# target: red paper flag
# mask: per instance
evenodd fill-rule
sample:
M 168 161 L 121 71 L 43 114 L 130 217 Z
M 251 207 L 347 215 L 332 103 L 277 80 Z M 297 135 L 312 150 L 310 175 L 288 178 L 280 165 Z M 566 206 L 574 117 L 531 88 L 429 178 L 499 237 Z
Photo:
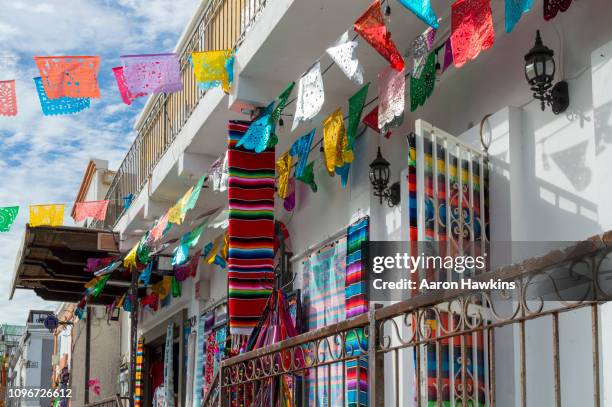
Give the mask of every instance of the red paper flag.
M 364 124 L 373 130 L 380 134 L 381 130 L 378 126 L 378 109 L 379 111 L 378 104 L 371 112 L 366 115 L 362 121 L 363 123 Z M 390 137 L 392 133 L 391 131 L 387 131 L 384 136 L 385 138 L 389 138 Z
M 49 56 L 45 57 L 35 56 L 34 59 L 39 70 L 42 80 L 46 95 L 50 99 L 57 99 L 62 97 L 77 98 L 99 98 L 100 94 L 97 79 L 99 68 L 99 56 Z
M 85 219 L 90 218 L 96 219 L 102 221 L 105 219 L 109 200 L 103 200 L 101 201 L 77 202 L 75 205 L 75 209 L 74 220 L 78 222 L 84 221 Z
M 360 35 L 391 64 L 392 67 L 398 71 L 403 71 L 405 66 L 404 60 L 391 38 L 391 34 L 387 29 L 385 25 L 381 8 L 381 4 L 380 0 L 375 0 L 366 11 L 354 24 L 354 30 Z
M 544 0 L 544 20 L 548 21 L 556 17 L 559 11 L 564 12 L 568 10 L 572 3 L 572 0 Z
M 489 49 L 494 43 L 494 29 L 490 4 L 490 0 L 457 0 L 452 6 L 452 15 L 451 26 L 452 30 L 451 41 L 454 63 L 456 67 L 460 67 L 465 64 L 468 60 L 475 59 L 479 54 L 483 50 Z
M 0 81 L 0 116 L 15 116 L 17 113 L 16 95 L 15 80 L 8 80 L 6 81 Z

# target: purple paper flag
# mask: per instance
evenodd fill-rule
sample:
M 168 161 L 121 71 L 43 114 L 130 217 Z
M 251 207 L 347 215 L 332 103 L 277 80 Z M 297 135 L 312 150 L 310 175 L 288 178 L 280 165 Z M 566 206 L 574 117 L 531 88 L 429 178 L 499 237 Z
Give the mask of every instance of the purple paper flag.
M 177 55 L 173 53 L 167 53 L 163 54 L 129 55 L 121 56 L 125 81 L 130 93 L 134 94 L 169 93 L 180 91 L 183 89 L 183 85 L 180 73 L 180 65 Z

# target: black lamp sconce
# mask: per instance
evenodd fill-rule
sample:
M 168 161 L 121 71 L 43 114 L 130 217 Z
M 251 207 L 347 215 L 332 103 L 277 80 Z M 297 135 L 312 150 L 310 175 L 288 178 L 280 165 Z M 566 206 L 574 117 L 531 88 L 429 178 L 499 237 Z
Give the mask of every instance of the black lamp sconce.
M 382 156 L 380 147 L 378 147 L 377 155 L 370 165 L 369 177 L 374 191 L 374 196 L 379 198 L 381 205 L 383 202 L 383 197 L 386 201 L 390 208 L 397 205 L 401 202 L 400 183 L 395 181 L 389 188 L 388 186 L 390 175 L 390 163 Z
M 559 114 L 565 111 L 569 106 L 569 90 L 567 81 L 561 81 L 553 85 L 555 70 L 554 51 L 543 44 L 539 30 L 537 30 L 535 45 L 525 56 L 525 77 L 531 88 L 534 98 L 540 100 L 542 112 L 545 110 L 546 105 L 550 105 L 554 114 Z

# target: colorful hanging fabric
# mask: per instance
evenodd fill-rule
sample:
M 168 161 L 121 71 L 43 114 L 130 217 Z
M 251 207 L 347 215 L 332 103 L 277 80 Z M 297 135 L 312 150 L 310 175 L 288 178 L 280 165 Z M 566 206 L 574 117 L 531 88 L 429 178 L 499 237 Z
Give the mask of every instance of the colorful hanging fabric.
M 130 92 L 135 95 L 137 94 L 168 93 L 177 92 L 183 90 L 183 84 L 181 79 L 180 68 L 178 57 L 175 53 L 163 53 L 161 54 L 127 55 L 121 56 L 125 81 Z
M 133 94 L 129 89 L 126 82 L 122 66 L 117 67 L 112 68 L 115 78 L 122 100 L 126 105 L 130 105 L 136 99 L 143 96 L 146 96 L 146 93 L 141 93 Z
M 174 407 L 174 373 L 173 369 L 174 361 L 173 353 L 174 341 L 174 324 L 170 323 L 167 327 L 165 340 L 164 371 L 164 382 L 165 400 L 164 407 Z
M 53 115 L 62 115 L 78 113 L 79 112 L 90 107 L 90 98 L 74 98 L 64 97 L 51 100 L 51 99 L 47 97 L 41 77 L 34 78 L 34 80 L 43 114 L 46 116 Z
M 452 42 L 450 36 L 446 41 L 445 45 L 444 58 L 444 62 L 442 71 L 444 72 L 453 63 L 453 59 Z
M 572 0 L 544 0 L 544 19 L 547 21 L 551 20 L 557 16 L 558 12 L 564 12 L 568 10 L 572 3 Z
M 47 97 L 52 100 L 65 97 L 72 98 L 100 98 L 100 93 L 97 79 L 100 60 L 99 56 L 47 56 L 45 57 L 35 56 L 34 59 L 39 71 L 40 75 Z
M 315 181 L 314 172 L 314 161 L 311 161 L 304 169 L 303 174 L 295 179 L 304 183 L 310 187 L 313 193 L 316 193 L 318 189 L 317 185 Z
M 382 56 L 388 61 L 395 70 L 399 71 L 403 71 L 405 66 L 404 60 L 391 38 L 391 34 L 385 25 L 381 8 L 381 0 L 375 0 L 360 18 L 354 24 L 354 30 L 360 35 Z
M 5 80 L 0 82 L 0 116 L 15 116 L 17 112 L 16 89 L 15 80 Z
M 265 108 L 259 116 L 249 127 L 245 135 L 237 142 L 237 147 L 242 147 L 245 149 L 254 151 L 260 153 L 268 148 L 273 129 L 272 126 L 271 116 L 274 109 L 275 102 L 272 102 Z
M 196 80 L 200 89 L 207 90 L 213 87 L 222 86 L 224 93 L 229 93 L 231 84 L 230 77 L 233 77 L 233 57 L 231 49 L 226 49 L 192 53 L 191 58 L 192 63 Z
M 352 96 L 349 99 L 349 110 L 347 132 L 347 139 L 348 141 L 346 150 L 353 150 L 354 142 L 357 136 L 357 131 L 367 96 L 370 84 L 369 83 L 364 86 Z
M 490 4 L 490 0 L 458 0 L 451 6 L 451 42 L 452 46 L 454 63 L 456 67 L 461 67 L 469 60 L 475 59 L 481 51 L 491 48 L 494 42 L 494 29 Z
M 510 33 L 521 18 L 523 13 L 528 12 L 531 8 L 533 4 L 533 0 L 505 0 L 505 29 L 507 33 Z
M 11 206 L 9 207 L 0 207 L 0 232 L 9 232 L 18 214 L 19 210 L 19 206 Z
M 429 54 L 432 49 L 434 40 L 435 40 L 436 30 L 429 27 L 425 32 L 417 37 L 412 44 L 410 53 L 413 59 L 412 77 L 420 78 L 422 72 L 426 61 Z
M 230 121 L 228 125 L 229 136 L 228 145 L 229 187 L 228 193 L 229 205 L 229 219 L 228 290 L 229 324 L 233 347 L 237 350 L 245 342 L 261 316 L 274 283 L 274 212 L 275 154 L 273 148 L 269 148 L 264 152 L 257 154 L 237 146 L 238 141 L 247 133 L 250 122 L 240 121 Z
M 88 218 L 96 219 L 102 221 L 105 219 L 108 206 L 110 200 L 103 200 L 99 201 L 77 202 L 75 205 L 74 219 L 77 223 L 85 220 Z
M 350 41 L 348 30 L 326 50 L 328 54 L 344 74 L 357 85 L 363 85 L 363 68 L 359 62 L 356 55 L 356 51 L 359 44 L 358 41 Z
M 402 124 L 404 115 L 405 95 L 405 76 L 403 72 L 394 70 L 390 67 L 385 67 L 379 74 L 379 94 L 378 117 L 378 127 L 385 132 L 392 127 L 397 127 Z
M 201 406 L 203 383 L 204 357 L 205 338 L 205 321 L 206 315 L 201 315 L 198 320 L 197 339 L 195 363 L 194 383 L 193 392 L 193 406 Z
M 323 140 L 323 145 L 326 164 L 326 168 L 330 176 L 334 176 L 336 167 L 340 167 L 353 161 L 353 157 L 352 150 L 347 150 L 348 142 L 341 109 L 339 108 L 323 121 L 323 129 L 324 133 Z
M 308 134 L 302 136 L 294 142 L 289 152 L 291 156 L 298 156 L 298 162 L 295 169 L 294 173 L 295 177 L 301 177 L 308 161 L 308 157 L 316 129 L 312 129 Z
M 136 349 L 136 356 L 135 379 L 135 388 L 134 403 L 135 407 L 140 407 L 142 402 L 143 388 L 142 388 L 144 376 L 143 378 L 144 351 L 144 343 L 145 339 L 144 336 L 139 336 Z
M 153 240 L 153 242 L 156 242 L 160 240 L 163 235 L 168 225 L 169 217 L 168 211 L 166 214 L 165 214 L 160 218 L 158 220 L 154 227 L 151 230 L 151 236 Z
M 285 199 L 287 197 L 289 180 L 292 162 L 292 158 L 289 152 L 285 152 L 276 162 L 277 184 L 277 191 L 278 195 L 281 199 Z
M 209 171 L 210 177 L 212 179 L 213 189 L 214 191 L 221 192 L 225 191 L 227 188 L 228 171 L 227 162 L 227 152 L 226 152 L 218 158 L 212 165 Z
M 345 290 L 346 300 L 346 317 L 350 318 L 368 311 L 368 305 L 367 294 L 368 290 L 367 281 L 367 271 L 362 250 L 362 243 L 369 241 L 369 217 L 364 217 L 351 225 L 347 230 L 348 241 L 347 254 L 346 286 Z
M 29 223 L 30 227 L 45 226 L 62 226 L 64 218 L 64 204 L 50 204 L 48 205 L 30 205 L 30 216 Z
M 438 19 L 431 5 L 431 0 L 398 0 L 402 5 L 411 11 L 420 19 L 427 24 L 436 29 L 439 27 Z
M 428 98 L 433 94 L 436 80 L 436 55 L 432 52 L 429 56 L 423 70 L 421 77 L 417 79 L 413 77 L 410 78 L 410 106 L 411 111 L 415 111 L 419 106 L 423 106 Z
M 324 103 L 325 98 L 323 81 L 321 71 L 320 63 L 318 60 L 300 79 L 298 87 L 298 94 L 296 102 L 296 110 L 291 131 L 295 131 L 300 123 L 314 118 L 320 111 Z
M 182 224 L 185 218 L 186 212 L 185 208 L 192 194 L 194 187 L 191 187 L 184 195 L 181 199 L 179 199 L 173 207 L 169 209 L 168 214 L 168 221 L 174 224 Z

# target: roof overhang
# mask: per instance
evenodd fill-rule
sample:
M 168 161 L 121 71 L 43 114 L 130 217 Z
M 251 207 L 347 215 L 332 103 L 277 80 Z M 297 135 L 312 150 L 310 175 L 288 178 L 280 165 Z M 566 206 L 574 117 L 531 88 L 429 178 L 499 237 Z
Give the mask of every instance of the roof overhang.
M 88 258 L 101 258 L 119 255 L 119 237 L 117 233 L 101 230 L 77 227 L 32 227 L 26 225 L 25 236 L 18 254 L 9 299 L 13 298 L 15 289 L 31 289 L 41 298 L 48 301 L 77 302 L 82 298 L 84 291 L 84 284 L 93 278 L 92 274 L 84 270 Z M 95 300 L 93 304 L 110 304 L 118 296 L 122 295 L 130 284 L 130 275 L 119 269 L 114 272 L 100 296 Z

